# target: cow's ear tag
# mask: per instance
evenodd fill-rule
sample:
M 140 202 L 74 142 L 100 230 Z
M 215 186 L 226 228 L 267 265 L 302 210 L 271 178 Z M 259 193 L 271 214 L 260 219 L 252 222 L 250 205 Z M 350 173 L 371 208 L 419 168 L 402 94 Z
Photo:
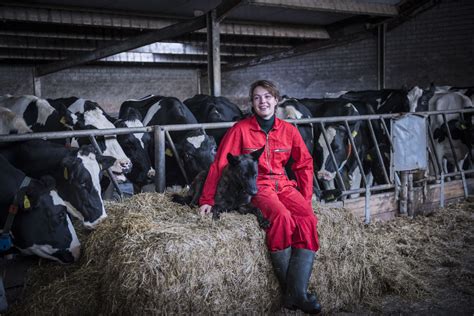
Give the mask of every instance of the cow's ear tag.
M 60 124 L 61 123 L 64 125 L 66 125 L 66 117 L 64 116 L 62 116 L 60 120 Z
M 467 127 L 463 124 L 460 125 L 460 126 L 462 130 L 465 130 L 466 128 Z
M 173 157 L 173 154 L 170 148 L 168 148 L 165 150 L 165 154 L 170 157 Z
M 368 161 L 372 161 L 372 158 L 370 154 L 366 154 L 368 155 L 366 157 Z
M 99 166 L 100 170 L 103 170 L 103 167 L 101 163 L 99 163 Z
M 348 108 L 352 106 L 350 103 L 348 103 L 344 106 L 347 107 L 348 107 Z
M 27 195 L 25 195 L 24 198 L 23 203 L 24 209 L 28 209 L 32 206 L 31 205 L 30 201 Z
M 357 131 L 353 131 L 352 133 L 352 137 L 355 138 L 358 134 L 358 132 Z
M 64 179 L 68 180 L 69 179 L 68 170 L 65 166 L 64 171 Z

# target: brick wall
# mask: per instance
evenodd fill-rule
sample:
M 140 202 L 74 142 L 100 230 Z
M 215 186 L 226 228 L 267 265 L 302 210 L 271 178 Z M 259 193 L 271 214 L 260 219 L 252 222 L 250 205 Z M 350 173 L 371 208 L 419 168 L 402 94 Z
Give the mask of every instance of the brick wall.
M 54 98 L 76 96 L 96 101 L 108 111 L 117 112 L 121 103 L 127 99 L 140 98 L 149 94 L 173 96 L 183 99 L 190 97 L 197 93 L 198 77 L 197 72 L 192 69 L 171 69 L 136 67 L 87 66 L 68 69 L 42 77 L 41 82 L 42 98 Z M 5 83 L 0 86 L 0 96 L 7 93 L 14 94 L 33 94 L 33 87 L 31 73 L 31 69 L 24 67 L 0 67 L 0 83 Z M 15 73 L 15 77 L 8 78 L 11 73 Z M 21 79 L 17 80 L 19 75 Z

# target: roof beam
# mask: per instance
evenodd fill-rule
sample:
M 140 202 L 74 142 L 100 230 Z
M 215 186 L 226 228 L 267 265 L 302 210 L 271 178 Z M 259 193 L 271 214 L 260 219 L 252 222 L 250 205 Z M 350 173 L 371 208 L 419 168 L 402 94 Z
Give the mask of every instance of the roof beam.
M 396 6 L 392 5 L 351 0 L 295 0 L 250 0 L 250 4 L 257 6 L 273 7 L 285 9 L 316 11 L 353 14 L 385 16 L 395 16 L 398 14 L 398 10 Z
M 56 63 L 38 66 L 35 70 L 37 76 L 42 76 L 68 68 L 103 58 L 143 46 L 156 42 L 198 30 L 206 26 L 206 17 L 203 15 L 184 22 L 182 22 L 165 27 L 158 30 L 145 33 L 129 39 L 120 43 L 97 49 L 97 50 L 87 53 Z M 244 0 L 223 0 L 220 5 L 216 7 L 216 16 L 221 19 L 233 9 L 241 4 Z

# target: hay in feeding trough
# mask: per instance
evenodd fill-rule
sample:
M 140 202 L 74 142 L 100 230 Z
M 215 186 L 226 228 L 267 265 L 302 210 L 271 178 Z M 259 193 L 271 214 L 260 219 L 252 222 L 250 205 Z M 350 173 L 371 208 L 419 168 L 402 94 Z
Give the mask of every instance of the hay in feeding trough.
M 51 277 L 56 273 L 39 268 L 34 271 L 36 282 L 30 281 L 24 302 L 13 310 L 11 314 L 153 314 L 173 313 L 224 314 L 272 313 L 279 308 L 279 291 L 266 248 L 264 231 L 259 229 L 255 216 L 225 213 L 218 222 L 197 214 L 196 210 L 170 202 L 167 195 L 147 193 L 134 196 L 123 203 L 107 203 L 109 218 L 83 240 L 83 255 L 79 264 L 71 267 L 55 266 L 58 270 L 56 278 Z M 345 210 L 317 207 L 321 248 L 313 268 L 310 290 L 316 290 L 325 311 L 334 311 L 364 302 L 371 302 L 384 293 L 401 293 L 414 298 L 428 292 L 427 284 L 421 272 L 414 268 L 416 261 L 429 259 L 414 257 L 406 253 L 400 236 L 423 247 L 418 228 L 429 227 L 431 239 L 438 233 L 443 236 L 449 232 L 435 229 L 433 218 L 445 217 L 442 211 L 430 218 L 410 220 L 398 219 L 390 224 L 365 226 Z M 49 279 L 41 284 L 41 273 L 49 274 Z M 469 229 L 457 225 L 454 229 Z M 470 219 L 466 214 L 472 227 L 472 210 Z

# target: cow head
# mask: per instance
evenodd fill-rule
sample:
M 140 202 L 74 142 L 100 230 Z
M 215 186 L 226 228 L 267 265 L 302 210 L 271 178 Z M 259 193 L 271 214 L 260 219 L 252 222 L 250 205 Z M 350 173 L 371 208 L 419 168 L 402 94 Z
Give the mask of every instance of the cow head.
M 409 106 L 409 112 L 421 112 L 429 110 L 429 101 L 433 96 L 435 92 L 435 87 L 432 83 L 429 89 L 422 89 L 415 85 L 411 90 L 407 92 L 407 98 Z
M 132 167 L 132 161 L 126 156 L 115 135 L 110 135 L 106 136 L 97 136 L 96 139 L 103 154 L 105 155 L 114 157 L 116 161 L 111 170 L 116 174 L 119 181 L 124 181 L 125 177 L 122 175 L 131 171 Z M 102 109 L 94 102 L 86 100 L 84 104 L 84 113 L 76 112 L 78 120 L 73 129 L 85 130 L 83 129 L 112 129 L 116 127 L 110 122 L 108 117 Z M 89 140 L 86 138 L 79 138 L 79 145 L 88 144 Z
M 19 116 L 10 110 L 4 107 L 0 107 L 0 134 L 18 134 L 31 133 L 32 131 L 27 125 L 23 118 Z
M 327 143 L 322 132 L 318 139 L 318 144 L 315 151 L 315 161 L 318 179 L 325 181 L 330 181 L 334 180 L 337 170 L 341 171 L 346 165 L 350 159 L 352 159 L 353 150 L 349 137 L 349 133 L 344 125 L 339 124 L 335 124 L 329 126 L 326 130 Z M 357 143 L 357 137 L 358 137 L 361 124 L 359 120 L 355 125 L 351 132 L 352 136 Z M 336 165 L 331 157 L 330 150 L 331 147 L 335 159 Z
M 474 134 L 474 129 L 469 121 L 458 119 L 453 119 L 449 121 L 448 120 L 448 124 L 444 123 L 439 127 L 434 130 L 433 135 L 434 139 L 441 143 L 448 138 L 448 133 L 447 126 L 449 127 L 449 131 L 453 140 L 461 140 L 461 142 L 470 148 L 472 147 L 473 138 Z
M 65 203 L 54 190 L 55 180 L 51 176 L 46 176 L 38 180 L 32 179 L 29 185 L 18 192 L 17 196 L 19 210 L 13 222 L 12 231 L 14 245 L 24 254 L 32 254 L 64 263 L 71 263 L 77 260 L 80 254 L 80 244 L 73 226 L 67 212 Z
M 249 195 L 249 198 L 257 194 L 257 186 L 258 164 L 258 160 L 264 150 L 264 146 L 262 148 L 251 153 L 235 156 L 229 153 L 227 155 L 228 165 L 232 175 L 234 176 L 233 183 L 238 183 L 241 189 Z
M 201 170 L 208 170 L 215 157 L 216 151 L 216 143 L 213 137 L 206 134 L 201 128 L 197 130 L 193 130 L 186 133 L 185 137 L 176 144 L 176 148 L 180 157 L 184 162 L 184 166 L 189 177 L 194 178 Z
M 83 221 L 83 225 L 88 229 L 92 229 L 107 216 L 105 210 L 101 196 L 100 178 L 100 171 L 109 167 L 115 162 L 115 158 L 108 156 L 103 156 L 96 153 L 91 145 L 84 145 L 78 151 L 73 151 L 61 161 L 61 165 L 63 176 L 62 182 L 59 188 L 63 197 L 67 200 L 70 208 L 71 215 Z
M 127 178 L 133 183 L 138 186 L 141 187 L 151 182 L 155 175 L 155 171 L 150 161 L 149 152 L 151 144 L 151 136 L 147 133 L 136 133 L 132 134 L 117 135 L 117 139 L 126 154 L 130 159 L 132 163 L 132 170 L 127 174 Z M 123 118 L 115 122 L 114 124 L 117 128 L 130 127 L 143 127 L 141 114 L 135 109 L 129 108 Z

